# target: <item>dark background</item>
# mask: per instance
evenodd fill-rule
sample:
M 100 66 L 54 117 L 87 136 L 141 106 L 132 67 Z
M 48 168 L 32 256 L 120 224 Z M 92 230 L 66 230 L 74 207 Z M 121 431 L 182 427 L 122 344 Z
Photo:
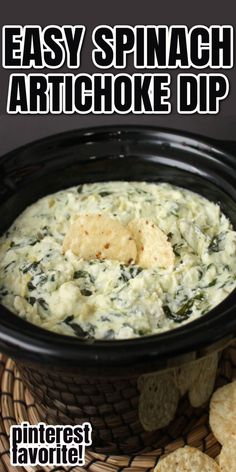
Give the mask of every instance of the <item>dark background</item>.
M 52 0 L 44 1 L 8 0 L 1 4 L 0 27 L 6 24 L 39 24 L 43 26 L 50 24 L 84 24 L 87 29 L 83 50 L 81 69 L 77 72 L 84 72 L 91 73 L 95 72 L 91 59 L 92 46 L 90 41 L 92 30 L 98 24 L 108 24 L 112 26 L 116 24 L 146 24 L 157 25 L 186 24 L 190 26 L 197 24 L 203 24 L 208 26 L 212 24 L 229 24 L 236 25 L 236 7 L 235 1 L 219 1 L 165 0 L 159 1 L 147 0 L 143 1 L 127 0 L 83 0 L 66 0 L 62 2 Z M 220 114 L 216 115 L 179 115 L 174 111 L 169 115 L 104 115 L 74 115 L 68 116 L 58 115 L 24 116 L 20 115 L 10 116 L 5 113 L 9 74 L 15 72 L 7 70 L 0 69 L 0 155 L 16 147 L 33 140 L 51 134 L 74 128 L 117 123 L 142 124 L 169 127 L 194 132 L 220 139 L 236 140 L 236 66 L 232 70 L 220 71 L 229 77 L 231 88 L 228 98 L 222 102 Z M 126 71 L 132 74 L 132 66 Z

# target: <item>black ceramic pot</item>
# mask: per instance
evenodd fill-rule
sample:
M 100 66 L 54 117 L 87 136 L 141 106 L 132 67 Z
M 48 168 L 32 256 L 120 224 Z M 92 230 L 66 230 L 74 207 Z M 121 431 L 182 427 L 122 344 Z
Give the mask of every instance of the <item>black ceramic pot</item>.
M 89 342 L 45 331 L 21 319 L 0 305 L 0 350 L 15 359 L 25 382 L 40 405 L 47 421 L 61 423 L 79 423 L 89 419 L 93 426 L 94 447 L 107 447 L 108 452 L 116 451 L 129 452 L 156 441 L 156 431 L 162 423 L 162 419 L 158 418 L 158 399 L 153 402 L 148 398 L 147 384 L 151 395 L 163 384 L 164 398 L 176 390 L 176 384 L 172 383 L 183 365 L 191 370 L 195 364 L 201 367 L 203 361 L 195 361 L 207 357 L 212 363 L 215 376 L 215 353 L 221 351 L 232 339 L 236 332 L 236 292 L 234 291 L 226 300 L 205 316 L 187 325 L 163 334 L 123 341 L 99 341 Z M 112 180 L 125 180 L 166 181 L 195 191 L 220 204 L 224 213 L 228 215 L 236 228 L 236 159 L 213 142 L 192 135 L 152 128 L 123 126 L 109 127 L 68 132 L 34 142 L 0 158 L 0 206 L 1 210 L 0 233 L 4 232 L 24 208 L 44 195 L 81 183 Z M 146 398 L 149 417 L 157 415 L 156 422 L 143 417 L 143 399 Z

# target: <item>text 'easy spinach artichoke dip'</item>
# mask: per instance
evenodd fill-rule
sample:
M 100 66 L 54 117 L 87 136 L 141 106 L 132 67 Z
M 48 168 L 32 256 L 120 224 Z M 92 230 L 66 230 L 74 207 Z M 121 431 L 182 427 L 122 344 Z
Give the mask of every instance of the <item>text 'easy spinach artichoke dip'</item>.
M 220 206 L 193 192 L 164 183 L 158 184 L 142 182 L 107 182 L 81 185 L 44 197 L 24 211 L 0 240 L 0 300 L 3 305 L 19 316 L 45 329 L 67 335 L 100 339 L 125 339 L 160 333 L 180 326 L 202 316 L 219 303 L 236 287 L 236 233 L 227 217 L 220 211 Z

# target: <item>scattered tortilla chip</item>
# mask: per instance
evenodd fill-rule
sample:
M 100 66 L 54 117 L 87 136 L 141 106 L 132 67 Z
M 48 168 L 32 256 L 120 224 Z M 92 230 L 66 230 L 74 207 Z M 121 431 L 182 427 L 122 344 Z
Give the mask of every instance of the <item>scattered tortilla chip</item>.
M 236 381 L 235 381 L 220 388 L 213 394 L 210 405 L 210 415 L 209 419 L 210 425 L 214 435 L 219 442 L 223 445 L 227 444 L 227 442 L 236 436 Z
M 138 382 L 138 387 L 141 393 L 139 403 L 139 418 L 141 423 L 146 431 L 154 431 L 162 428 L 168 425 L 174 418 L 177 408 L 180 396 L 172 375 L 170 374 L 165 374 L 159 373 L 157 374 L 141 376 Z
M 190 402 L 193 407 L 197 408 L 201 406 L 208 401 L 211 396 L 214 389 L 215 382 L 218 364 L 218 355 L 219 354 L 215 353 L 201 360 L 197 367 L 198 373 L 192 385 L 189 390 L 189 398 Z
M 223 447 L 220 454 L 219 459 L 219 463 L 221 472 L 236 472 L 236 438 L 229 440 Z
M 178 449 L 160 461 L 158 463 L 153 472 L 220 472 L 220 468 L 214 460 L 207 455 L 203 453 L 198 449 L 187 446 Z
M 174 262 L 174 253 L 171 245 L 167 237 L 163 231 L 158 228 L 155 224 L 149 221 L 144 218 L 133 220 L 128 224 L 128 229 L 131 231 L 132 235 L 136 242 L 138 252 L 137 257 L 136 263 L 140 266 L 144 268 L 153 268 L 157 267 L 162 268 L 173 268 Z
M 117 219 L 113 219 L 101 214 L 86 214 L 78 216 L 74 223 L 70 227 L 65 237 L 63 244 L 63 251 L 71 250 L 76 255 L 86 260 L 97 259 L 107 259 L 116 260 L 127 264 L 135 262 L 137 253 L 136 244 L 129 230 L 122 225 Z
M 179 368 L 176 368 L 174 372 L 176 384 L 180 392 L 181 397 L 185 395 L 189 390 L 192 386 L 199 375 L 201 368 L 201 360 L 196 360 L 194 361 L 186 364 Z

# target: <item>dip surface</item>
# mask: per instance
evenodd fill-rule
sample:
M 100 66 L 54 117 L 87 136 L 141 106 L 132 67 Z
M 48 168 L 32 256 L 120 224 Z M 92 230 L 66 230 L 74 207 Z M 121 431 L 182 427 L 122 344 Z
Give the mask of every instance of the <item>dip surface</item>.
M 180 326 L 202 316 L 219 303 L 236 287 L 236 233 L 218 205 L 190 191 L 167 184 L 154 184 L 142 182 L 111 182 L 80 185 L 43 198 L 25 210 L 0 240 L 0 300 L 3 305 L 23 318 L 45 329 L 67 335 L 100 339 L 125 339 L 160 333 Z M 116 219 L 125 226 L 135 219 L 144 218 L 154 223 L 166 234 L 175 254 L 174 268 L 143 268 L 134 264 L 126 265 L 114 260 L 83 260 L 70 251 L 63 252 L 63 241 L 72 222 L 81 214 L 102 214 Z

